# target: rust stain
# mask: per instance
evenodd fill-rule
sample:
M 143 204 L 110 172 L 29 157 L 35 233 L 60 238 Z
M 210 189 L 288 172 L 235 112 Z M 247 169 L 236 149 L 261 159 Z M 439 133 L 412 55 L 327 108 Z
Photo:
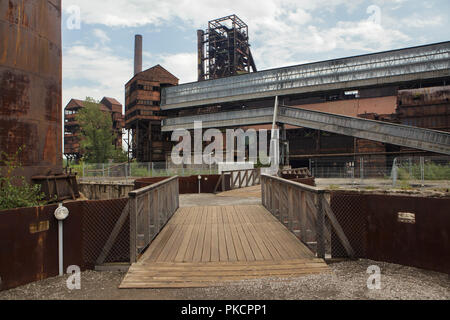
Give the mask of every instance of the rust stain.
M 60 92 L 59 87 L 55 84 L 50 84 L 46 87 L 45 110 L 45 114 L 46 120 L 53 121 L 58 121 L 59 117 L 59 113 L 57 113 L 61 110 L 60 99 Z
M 5 71 L 2 76 L 0 83 L 0 88 L 2 89 L 0 95 L 0 115 L 9 116 L 21 116 L 26 114 L 30 108 L 29 92 L 30 86 L 30 78 L 26 75 L 15 74 L 15 73 L 9 71 Z
M 20 122 L 17 120 L 8 120 L 0 119 L 1 136 L 0 137 L 0 150 L 1 150 L 9 154 L 15 154 L 18 148 L 24 146 L 25 148 L 20 155 L 19 160 L 23 166 L 31 166 L 37 158 L 37 150 L 36 146 L 38 145 L 38 129 L 36 124 L 30 123 Z
M 16 23 L 15 20 L 17 20 L 13 17 L 15 17 L 14 13 L 15 11 L 15 7 L 12 1 L 10 0 L 8 5 L 8 9 L 5 16 L 6 20 L 10 22 L 11 24 Z
M 46 135 L 45 145 L 43 150 L 42 157 L 43 161 L 46 161 L 50 163 L 55 164 L 57 163 L 57 154 L 56 150 L 57 140 L 57 134 L 56 130 L 58 130 L 57 127 L 49 126 L 49 128 Z
M 8 50 L 9 38 L 9 34 L 8 32 L 4 32 L 6 33 L 2 34 L 3 41 L 2 50 L 3 50 L 0 61 L 1 64 L 5 64 L 6 62 L 7 54 Z

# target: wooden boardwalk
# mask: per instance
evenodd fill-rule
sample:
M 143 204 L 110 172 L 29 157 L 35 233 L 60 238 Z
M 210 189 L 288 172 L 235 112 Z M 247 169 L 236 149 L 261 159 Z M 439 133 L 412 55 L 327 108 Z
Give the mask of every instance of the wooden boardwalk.
M 219 286 L 231 281 L 270 277 L 283 278 L 296 277 L 302 275 L 329 272 L 329 268 L 322 259 L 316 259 L 312 252 L 305 246 L 263 207 L 259 205 L 247 205 L 243 206 L 230 206 L 192 207 L 180 208 L 137 263 L 133 264 L 119 288 L 170 288 Z

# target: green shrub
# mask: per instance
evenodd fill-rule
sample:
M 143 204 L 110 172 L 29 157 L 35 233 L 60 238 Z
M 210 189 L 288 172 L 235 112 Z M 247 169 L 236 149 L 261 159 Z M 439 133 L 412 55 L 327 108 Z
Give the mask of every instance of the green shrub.
M 450 180 L 450 165 L 441 165 L 433 163 L 426 163 L 424 167 L 424 176 L 425 180 Z M 421 172 L 420 165 L 412 165 L 410 169 L 406 167 L 398 169 L 398 180 L 417 180 L 421 179 Z
M 41 185 L 33 185 L 26 182 L 25 177 L 14 175 L 14 172 L 21 169 L 21 165 L 18 160 L 21 149 L 20 147 L 15 155 L 9 155 L 2 151 L 0 157 L 0 164 L 6 166 L 1 173 L 0 180 L 0 210 L 5 210 L 24 207 L 29 207 L 40 206 L 46 204 L 46 201 L 42 200 L 45 198 L 45 194 L 41 192 Z

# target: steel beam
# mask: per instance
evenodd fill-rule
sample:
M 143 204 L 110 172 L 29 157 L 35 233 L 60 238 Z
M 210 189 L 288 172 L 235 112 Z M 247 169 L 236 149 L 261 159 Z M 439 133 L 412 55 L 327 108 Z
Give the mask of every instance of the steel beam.
M 282 107 L 278 119 L 279 122 L 300 127 L 303 127 L 350 136 L 395 145 L 433 152 L 443 154 L 450 155 L 450 133 L 421 128 L 384 122 L 320 112 L 301 109 Z
M 415 127 L 365 119 L 333 114 L 302 109 L 285 107 L 280 107 L 277 121 L 281 123 L 308 128 L 390 144 L 443 154 L 450 155 L 450 133 Z M 202 125 L 204 129 L 211 128 L 235 127 L 261 124 L 270 124 L 273 119 L 273 108 L 263 108 L 241 111 L 235 111 L 186 117 L 172 118 L 163 120 L 162 127 L 162 131 L 173 131 L 177 129 L 185 129 L 190 130 L 194 128 L 194 121 L 202 121 Z

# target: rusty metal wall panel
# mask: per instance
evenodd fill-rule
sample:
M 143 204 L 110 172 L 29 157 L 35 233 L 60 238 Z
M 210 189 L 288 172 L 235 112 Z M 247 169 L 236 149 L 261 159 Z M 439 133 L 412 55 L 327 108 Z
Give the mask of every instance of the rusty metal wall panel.
M 450 216 L 448 212 L 450 205 L 450 198 L 429 198 L 413 196 L 382 195 L 376 194 L 363 194 L 351 192 L 338 192 L 331 193 L 331 207 L 356 253 L 356 257 L 382 261 L 426 269 L 450 274 Z M 336 235 L 332 233 L 332 257 L 342 257 L 344 251 Z M 413 215 L 414 221 L 401 221 L 399 214 Z
M 450 95 L 450 86 L 440 86 L 442 87 L 421 88 L 419 89 L 401 90 L 398 93 L 398 106 L 421 106 L 426 105 L 447 104 L 449 103 Z
M 42 207 L 24 208 L 0 212 L 0 290 L 4 290 L 58 275 L 58 224 L 54 216 L 55 205 Z M 126 204 L 129 199 L 115 199 L 103 201 L 87 201 L 69 202 L 65 204 L 70 213 L 68 218 L 64 221 L 64 270 L 71 265 L 78 265 L 82 270 L 93 269 L 96 261 Z M 129 223 L 127 219 L 110 253 L 105 262 L 129 262 Z
M 24 208 L 0 212 L 0 290 L 4 290 L 58 275 L 58 224 L 53 215 L 57 205 L 42 207 Z M 64 267 L 66 268 L 70 265 L 77 265 L 84 269 L 81 253 L 81 228 L 82 209 L 80 203 L 74 202 L 66 205 L 70 211 L 70 215 L 64 223 L 64 240 L 65 245 L 64 258 Z
M 427 198 L 419 197 L 397 196 L 369 195 L 365 197 L 367 208 L 367 256 L 371 259 L 378 261 L 383 261 L 427 269 L 450 274 L 450 198 Z M 412 213 L 415 217 L 414 221 L 405 222 L 399 221 L 399 213 Z
M 183 177 L 179 177 L 179 194 L 193 194 L 198 193 L 198 177 L 196 174 L 195 176 Z M 201 193 L 213 193 L 216 185 L 221 176 L 222 175 L 201 175 L 202 179 L 200 185 Z M 155 177 L 153 178 L 145 178 L 139 179 L 135 181 L 135 189 L 143 188 L 149 185 L 157 183 L 164 180 L 169 177 Z M 228 176 L 226 176 L 225 183 L 225 189 L 228 190 L 230 189 L 230 180 Z M 220 184 L 217 191 L 222 191 L 222 185 Z
M 62 120 L 61 107 L 62 103 L 61 92 L 62 73 L 61 56 L 61 0 L 30 0 L 26 1 L 14 0 L 0 1 L 0 88 L 0 129 L 0 150 L 13 155 L 21 145 L 25 147 L 20 159 L 25 170 L 23 173 L 29 180 L 32 175 L 47 174 L 50 169 L 55 173 L 62 173 Z

